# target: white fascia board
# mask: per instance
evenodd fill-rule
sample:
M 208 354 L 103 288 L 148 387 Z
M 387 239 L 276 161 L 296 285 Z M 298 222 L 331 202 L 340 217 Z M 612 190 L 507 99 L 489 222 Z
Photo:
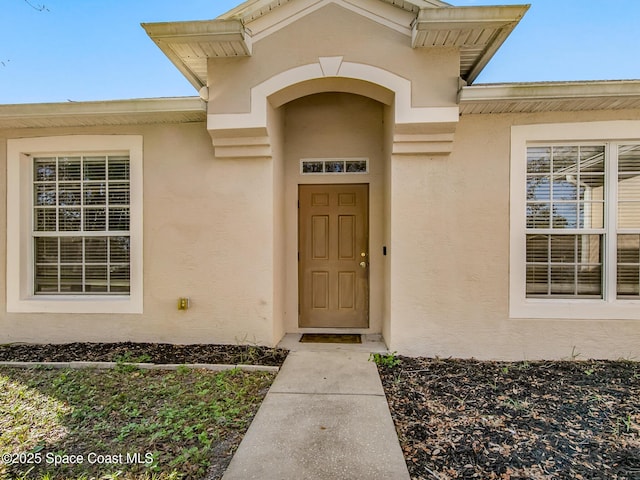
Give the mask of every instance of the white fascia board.
M 284 3 L 287 3 L 288 0 L 248 0 L 216 18 L 225 20 L 230 19 L 243 19 L 248 16 L 250 17 L 261 10 L 266 8 L 270 11 Z
M 460 94 L 460 103 L 475 103 L 521 101 L 562 100 L 582 98 L 631 97 L 640 97 L 640 80 L 622 80 L 618 81 L 568 82 L 522 83 L 487 85 L 475 85 L 462 87 Z
M 290 2 L 290 0 L 248 0 L 229 11 L 219 16 L 218 19 L 241 19 L 251 21 L 267 14 L 262 12 L 270 13 L 274 10 Z M 440 0 L 406 0 L 399 2 L 396 0 L 380 0 L 384 3 L 386 3 L 403 10 L 414 13 L 418 11 L 422 8 L 430 8 L 451 7 L 451 4 L 445 2 Z
M 436 8 L 423 8 L 418 14 L 416 21 L 416 28 L 420 30 L 439 29 L 456 29 L 487 28 L 504 26 L 511 23 L 517 24 L 528 10 L 530 5 L 509 5 L 507 6 L 486 6 L 464 7 Z
M 47 119 L 97 116 L 95 117 L 114 116 L 157 115 L 194 112 L 206 113 L 206 104 L 198 97 L 178 97 L 174 98 L 142 99 L 107 101 L 52 103 L 22 104 L 16 104 L 0 105 L 0 122 L 5 122 L 14 119 L 23 121 Z
M 215 19 L 217 20 L 177 22 L 147 23 L 141 24 L 149 36 L 160 49 L 198 91 L 207 84 L 207 79 L 200 76 L 189 67 L 187 60 L 194 60 L 178 53 L 173 47 L 174 45 L 191 44 L 197 45 L 207 44 L 232 43 L 238 45 L 247 57 L 252 54 L 252 41 L 242 22 L 236 19 Z M 206 60 L 205 56 L 201 55 L 198 57 Z M 233 56 L 239 56 L 235 52 Z
M 0 118 L 11 116 L 20 116 L 72 114 L 116 114 L 139 113 L 157 113 L 187 111 L 206 111 L 206 107 L 203 101 L 197 96 L 191 97 L 176 97 L 120 100 L 73 102 L 47 103 L 19 104 L 8 104 L 0 105 Z
M 529 9 L 529 5 L 513 5 L 508 6 L 455 7 L 445 8 L 422 8 L 413 26 L 412 37 L 412 47 L 417 48 L 416 41 L 419 31 L 448 31 L 453 32 L 479 30 L 496 30 L 486 45 L 467 45 L 475 51 L 479 46 L 481 50 L 474 56 L 476 57 L 470 70 L 462 75 L 469 85 L 474 81 Z M 460 47 L 465 49 L 465 44 Z
M 408 3 L 420 8 L 432 8 L 449 7 L 453 5 L 443 1 L 437 0 L 404 0 L 404 4 Z M 390 1 L 386 0 L 384 1 Z
M 391 4 L 377 0 L 373 1 L 369 0 L 300 0 L 279 5 L 279 8 L 269 12 L 269 15 L 252 16 L 248 15 L 244 17 L 246 27 L 251 33 L 253 41 L 257 42 L 308 15 L 328 5 L 335 4 L 407 36 L 411 35 L 410 25 L 414 19 L 415 14 Z
M 236 36 L 233 38 L 243 38 L 245 34 L 245 30 L 241 21 L 233 19 L 225 20 L 218 19 L 214 20 L 175 22 L 143 23 L 141 25 L 153 40 L 187 42 L 192 38 L 204 38 L 215 41 L 218 38 L 223 38 L 231 36 Z

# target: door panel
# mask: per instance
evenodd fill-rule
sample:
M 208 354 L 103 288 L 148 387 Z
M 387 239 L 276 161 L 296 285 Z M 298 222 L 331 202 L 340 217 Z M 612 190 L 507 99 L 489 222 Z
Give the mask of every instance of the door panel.
M 338 236 L 339 240 L 338 247 L 338 258 L 341 260 L 354 260 L 356 255 L 355 250 L 356 233 L 355 229 L 357 221 L 354 215 L 340 215 L 338 218 Z
M 356 287 L 356 279 L 353 272 L 338 272 L 338 296 L 339 294 L 338 303 L 338 308 L 341 310 L 354 310 L 356 303 L 355 295 Z
M 369 290 L 368 246 L 368 185 L 300 185 L 299 190 L 299 302 L 300 310 L 299 323 L 300 327 L 359 328 L 368 328 Z
M 326 310 L 329 306 L 329 277 L 328 272 L 315 271 L 317 272 L 312 272 L 312 308 L 316 310 Z
M 312 218 L 312 233 L 311 231 L 312 239 L 312 258 L 315 260 L 329 260 L 329 215 L 314 215 Z

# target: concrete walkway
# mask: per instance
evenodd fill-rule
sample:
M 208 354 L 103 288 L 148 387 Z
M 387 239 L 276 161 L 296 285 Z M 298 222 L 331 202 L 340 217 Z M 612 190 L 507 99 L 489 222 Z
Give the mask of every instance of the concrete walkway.
M 225 474 L 222 480 L 287 480 L 291 479 L 320 480 L 409 480 L 409 476 L 375 364 L 368 361 L 369 353 L 356 346 L 306 346 L 289 354 Z

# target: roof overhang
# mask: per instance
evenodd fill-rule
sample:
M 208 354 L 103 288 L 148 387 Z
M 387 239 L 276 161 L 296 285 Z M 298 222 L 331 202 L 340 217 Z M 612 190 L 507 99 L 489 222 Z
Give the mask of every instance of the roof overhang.
M 493 84 L 466 86 L 461 89 L 459 96 L 460 112 L 464 114 L 524 113 L 531 112 L 597 110 L 615 110 L 640 108 L 640 80 L 613 80 L 609 81 L 556 82 L 530 83 Z
M 242 21 L 235 19 L 222 20 L 178 22 L 152 23 L 143 23 L 142 26 L 150 37 L 156 44 L 197 90 L 206 85 L 207 73 L 207 57 L 239 57 L 251 55 L 252 49 L 251 37 L 246 31 Z
M 442 8 L 424 8 L 420 10 L 413 25 L 412 36 L 412 44 L 413 48 L 422 47 L 458 47 L 461 53 L 460 66 L 460 76 L 470 85 L 490 60 L 529 9 L 529 5 L 505 6 L 460 7 Z
M 66 127 L 120 125 L 206 122 L 206 104 L 198 97 L 181 97 L 178 98 L 142 99 L 110 101 L 53 103 L 0 105 L 0 129 Z
M 252 52 L 252 38 L 257 41 L 273 28 L 272 22 L 287 24 L 280 16 L 291 19 L 303 11 L 308 12 L 329 3 L 337 3 L 368 15 L 384 24 L 389 24 L 384 12 L 394 7 L 402 11 L 402 31 L 409 37 L 412 48 L 433 47 L 453 47 L 461 49 L 460 76 L 468 84 L 472 83 L 516 26 L 528 9 L 528 5 L 466 7 L 456 7 L 439 0 L 379 0 L 380 7 L 375 8 L 365 2 L 337 0 L 306 0 L 294 6 L 294 0 L 248 0 L 214 20 L 186 22 L 146 23 L 142 25 L 150 37 L 197 90 L 207 85 L 207 59 L 219 57 L 241 57 L 250 56 Z M 276 8 L 283 14 L 267 18 Z M 389 20 L 396 29 L 397 15 L 391 15 L 395 20 Z M 367 8 L 374 8 L 368 14 Z

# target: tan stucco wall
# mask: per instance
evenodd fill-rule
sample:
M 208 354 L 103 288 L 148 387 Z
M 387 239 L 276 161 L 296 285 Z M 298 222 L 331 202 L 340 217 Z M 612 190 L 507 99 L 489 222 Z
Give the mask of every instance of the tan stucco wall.
M 410 355 L 473 357 L 484 359 L 512 359 L 569 358 L 573 352 L 581 354 L 580 358 L 640 358 L 640 320 L 509 319 L 509 214 L 510 130 L 512 125 L 640 118 L 639 111 L 615 112 L 581 112 L 509 115 L 463 116 L 456 130 L 453 153 L 448 157 L 418 158 L 394 158 L 391 165 L 392 196 L 391 211 L 391 316 L 390 349 Z
M 386 248 L 386 253 L 383 257 L 385 277 L 384 280 L 384 290 L 383 311 L 382 334 L 388 346 L 392 342 L 391 323 L 391 256 L 392 252 L 391 245 L 392 234 L 391 229 L 391 188 L 392 182 L 391 169 L 392 165 L 391 160 L 391 155 L 393 143 L 394 125 L 394 120 L 393 107 L 384 107 L 383 114 L 384 129 L 383 156 L 385 160 L 384 173 L 384 211 L 383 215 L 384 221 L 384 232 L 383 236 L 384 240 L 383 248 Z
M 139 126 L 72 129 L 36 129 L 0 132 L 0 163 L 6 164 L 6 138 L 78 134 L 136 134 L 144 136 L 144 313 L 140 315 L 80 314 L 27 314 L 7 313 L 5 288 L 0 289 L 0 342 L 137 341 L 184 343 L 273 343 L 274 278 L 273 257 L 274 248 L 272 219 L 274 214 L 272 165 L 270 160 L 232 161 L 214 159 L 210 137 L 203 122 L 186 125 Z M 1 168 L 0 176 L 0 223 L 6 226 L 6 168 Z M 6 239 L 4 233 L 0 238 L 0 271 L 6 270 Z M 177 311 L 177 299 L 182 296 L 191 297 L 191 308 L 186 311 Z
M 136 341 L 275 344 L 284 332 L 297 332 L 297 186 L 301 183 L 370 183 L 371 332 L 382 332 L 392 351 L 412 355 L 515 359 L 562 358 L 578 352 L 582 358 L 631 358 L 640 356 L 640 322 L 629 320 L 509 319 L 509 205 L 510 129 L 512 125 L 629 119 L 640 120 L 640 111 L 463 116 L 457 128 L 452 155 L 427 158 L 395 156 L 389 163 L 391 108 L 360 96 L 330 93 L 306 97 L 268 113 L 273 159 L 216 160 L 205 124 L 69 129 L 40 129 L 0 132 L 0 162 L 6 164 L 6 138 L 77 134 L 136 134 L 144 136 L 144 313 L 140 315 L 86 314 L 6 314 L 5 288 L 0 290 L 0 342 Z M 300 157 L 369 157 L 371 173 L 367 176 L 315 177 L 299 175 Z M 0 169 L 0 224 L 6 225 L 6 169 Z M 179 296 L 190 296 L 192 308 L 184 313 L 177 310 L 176 301 Z M 6 270 L 6 237 L 0 235 L 0 270 Z M 388 257 L 382 257 L 382 245 L 388 246 Z
M 250 96 L 251 88 L 280 73 L 302 65 L 318 63 L 318 57 L 342 56 L 344 61 L 376 66 L 412 81 L 412 106 L 455 106 L 459 73 L 459 51 L 454 48 L 424 49 L 412 49 L 409 37 L 335 4 L 329 4 L 266 37 L 253 45 L 252 57 L 209 59 L 208 72 L 211 95 L 208 113 L 242 113 L 251 111 Z
M 368 183 L 370 192 L 369 217 L 370 326 L 361 333 L 382 333 L 391 350 L 407 355 L 474 357 L 482 359 L 564 358 L 579 352 L 582 358 L 640 358 L 640 320 L 509 319 L 510 143 L 512 125 L 640 119 L 640 111 L 475 115 L 460 117 L 450 156 L 430 134 L 451 134 L 457 117 L 459 51 L 455 48 L 411 49 L 411 39 L 398 31 L 331 2 L 254 42 L 252 57 L 209 59 L 209 121 L 224 120 L 210 128 L 226 158 L 217 158 L 205 123 L 0 131 L 0 163 L 6 166 L 7 138 L 72 135 L 126 134 L 144 136 L 144 312 L 142 314 L 67 314 L 6 313 L 6 288 L 0 289 L 0 342 L 151 341 L 172 343 L 253 343 L 275 345 L 286 332 L 298 332 L 298 185 L 319 183 Z M 300 158 L 368 157 L 371 172 L 365 175 L 300 175 Z M 375 72 L 358 80 L 324 72 L 321 78 L 298 77 L 290 72 L 297 67 L 319 65 L 319 57 L 341 57 L 352 71 Z M 267 104 L 265 125 L 252 123 L 259 115 L 252 111 L 251 88 L 269 83 L 270 91 L 257 89 L 255 101 Z M 0 225 L 7 225 L 7 168 L 0 168 Z M 0 271 L 7 272 L 6 235 L 0 235 Z M 254 113 L 226 127 L 226 116 L 214 114 Z M 177 311 L 177 297 L 191 298 L 191 309 Z M 405 112 L 403 128 L 396 129 L 394 114 Z M 428 157 L 415 152 L 437 151 L 443 155 Z M 366 83 L 384 77 L 385 87 Z
M 282 109 L 275 109 L 269 106 L 268 113 L 269 136 L 271 140 L 272 156 L 273 206 L 273 317 L 272 345 L 276 345 L 286 332 L 285 320 L 286 314 L 286 293 L 287 289 L 286 276 L 286 263 L 287 259 L 286 240 L 285 178 L 284 171 L 285 167 L 284 152 L 284 113 Z

